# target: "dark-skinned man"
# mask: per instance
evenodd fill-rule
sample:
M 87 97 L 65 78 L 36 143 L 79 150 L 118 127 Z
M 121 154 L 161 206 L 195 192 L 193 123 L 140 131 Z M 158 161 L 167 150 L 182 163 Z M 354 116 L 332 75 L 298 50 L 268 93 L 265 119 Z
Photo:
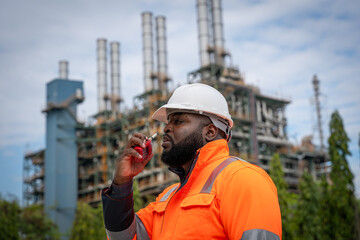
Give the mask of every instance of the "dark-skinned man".
M 250 240 L 259 239 L 270 240 L 281 239 L 281 219 L 276 187 L 265 171 L 254 165 L 235 157 L 230 157 L 227 143 L 230 139 L 233 122 L 229 113 L 227 103 L 222 94 L 208 85 L 196 83 L 184 85 L 176 89 L 167 104 L 158 109 L 152 117 L 166 124 L 164 129 L 161 160 L 169 166 L 169 170 L 177 174 L 181 182 L 168 187 L 159 195 L 155 201 L 135 214 L 133 209 L 132 186 L 133 178 L 143 170 L 147 162 L 139 162 L 135 160 L 143 157 L 133 148 L 138 147 L 145 148 L 146 136 L 140 133 L 134 134 L 117 162 L 114 179 L 110 187 L 103 190 L 102 195 L 105 224 L 107 235 L 109 240 L 132 239 L 235 239 Z

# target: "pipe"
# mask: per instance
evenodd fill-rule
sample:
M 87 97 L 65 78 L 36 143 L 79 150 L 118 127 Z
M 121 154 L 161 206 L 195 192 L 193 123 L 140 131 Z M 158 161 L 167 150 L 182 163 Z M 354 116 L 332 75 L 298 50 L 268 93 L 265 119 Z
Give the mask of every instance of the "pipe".
M 213 37 L 213 42 L 215 53 L 215 62 L 220 65 L 223 65 L 224 63 L 222 54 L 224 50 L 224 41 L 223 30 L 222 13 L 221 0 L 211 0 L 212 23 Z
M 154 86 L 152 79 L 153 67 L 153 43 L 152 22 L 152 13 L 150 12 L 145 12 L 143 13 L 142 14 L 142 26 L 143 48 L 143 69 L 145 90 L 146 92 L 151 90 L 155 87 Z
M 119 103 L 121 98 L 120 95 L 120 43 L 118 42 L 111 42 L 110 44 L 111 64 L 111 110 L 115 112 L 119 112 Z
M 166 30 L 165 17 L 161 16 L 157 16 L 155 19 L 156 27 L 156 33 L 157 55 L 157 62 L 158 76 L 158 80 L 159 88 L 162 93 L 166 94 L 168 91 L 166 84 L 168 79 L 167 74 L 168 67 L 167 65 L 167 61 L 166 40 Z
M 62 60 L 64 61 L 59 61 L 59 78 L 62 79 L 68 79 L 68 72 L 69 74 L 68 67 L 68 61 Z
M 200 62 L 201 67 L 204 67 L 209 65 L 210 63 L 210 59 L 208 51 L 209 43 L 209 32 L 208 13 L 207 0 L 197 0 L 197 13 L 198 17 L 197 21 L 198 25 L 199 50 Z
M 97 42 L 97 67 L 98 87 L 98 109 L 99 113 L 104 111 L 107 110 L 106 102 L 107 98 L 107 74 L 106 65 L 107 61 L 106 54 L 106 48 L 107 40 L 105 39 L 98 39 Z

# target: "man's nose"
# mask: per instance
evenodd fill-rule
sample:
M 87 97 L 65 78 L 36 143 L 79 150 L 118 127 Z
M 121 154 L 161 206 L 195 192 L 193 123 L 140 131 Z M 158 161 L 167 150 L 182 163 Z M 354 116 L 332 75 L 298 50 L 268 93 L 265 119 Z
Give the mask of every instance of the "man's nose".
M 164 128 L 164 133 L 167 133 L 171 131 L 171 128 L 170 124 L 166 124 L 166 126 Z

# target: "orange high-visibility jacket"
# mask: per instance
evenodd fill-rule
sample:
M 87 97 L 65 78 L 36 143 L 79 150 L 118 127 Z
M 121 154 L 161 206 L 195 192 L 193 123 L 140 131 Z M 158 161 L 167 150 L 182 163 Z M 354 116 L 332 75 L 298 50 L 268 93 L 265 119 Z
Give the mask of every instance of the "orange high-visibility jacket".
M 164 190 L 153 203 L 138 212 L 127 229 L 116 232 L 107 230 L 109 240 L 118 239 L 132 238 L 136 232 L 135 239 L 170 239 L 241 239 L 245 240 L 262 239 L 281 239 L 281 217 L 276 188 L 268 174 L 261 168 L 242 160 L 229 157 L 229 149 L 225 140 L 218 140 L 209 143 L 199 150 L 195 163 L 182 183 L 173 185 Z

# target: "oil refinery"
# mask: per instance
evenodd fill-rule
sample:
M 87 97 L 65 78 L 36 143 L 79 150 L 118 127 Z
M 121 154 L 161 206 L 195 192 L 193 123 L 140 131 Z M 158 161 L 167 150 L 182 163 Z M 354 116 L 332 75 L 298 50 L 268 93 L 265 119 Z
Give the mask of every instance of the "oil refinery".
M 46 147 L 40 151 L 29 153 L 24 156 L 23 196 L 25 205 L 43 203 L 50 217 L 59 225 L 60 229 L 68 229 L 74 217 L 77 201 L 82 201 L 96 207 L 101 201 L 100 190 L 111 184 L 116 158 L 121 152 L 130 136 L 135 132 L 141 132 L 150 137 L 155 132 L 162 133 L 163 124 L 152 119 L 152 115 L 157 108 L 166 103 L 172 91 L 169 86 L 172 80 L 168 71 L 166 20 L 165 16 L 155 16 L 150 12 L 141 13 L 142 24 L 142 46 L 143 54 L 143 81 L 145 92 L 134 97 L 135 108 L 125 111 L 120 111 L 123 100 L 121 95 L 120 50 L 120 42 L 109 42 L 104 37 L 96 40 L 97 50 L 97 91 L 98 113 L 92 116 L 93 124 L 87 124 L 77 121 L 77 104 L 85 101 L 83 82 L 68 79 L 68 61 L 59 61 L 59 77 L 47 83 L 46 108 L 42 110 L 46 115 Z M 323 147 L 317 151 L 310 138 L 304 138 L 300 146 L 295 146 L 290 142 L 287 130 L 286 108 L 290 100 L 263 94 L 258 86 L 249 85 L 237 66 L 232 63 L 231 53 L 225 46 L 223 28 L 221 0 L 196 0 L 200 65 L 187 73 L 187 83 L 201 82 L 212 86 L 222 92 L 228 102 L 229 110 L 234 121 L 231 140 L 229 144 L 231 154 L 255 164 L 268 171 L 273 153 L 280 153 L 286 179 L 290 191 L 297 192 L 299 180 L 304 169 L 308 169 L 315 178 L 327 173 L 328 158 Z M 143 172 L 136 177 L 141 196 L 155 195 L 179 179 L 161 161 L 161 137 L 153 141 L 154 156 Z M 318 80 L 314 77 L 315 94 L 319 86 Z M 107 92 L 109 82 L 111 91 Z M 110 65 L 110 73 L 106 72 Z

